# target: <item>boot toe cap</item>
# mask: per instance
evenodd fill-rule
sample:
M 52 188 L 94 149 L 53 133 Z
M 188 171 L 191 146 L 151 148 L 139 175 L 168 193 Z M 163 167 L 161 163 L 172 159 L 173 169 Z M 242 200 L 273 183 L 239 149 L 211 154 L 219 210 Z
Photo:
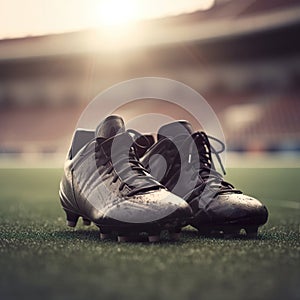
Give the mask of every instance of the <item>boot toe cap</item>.
M 145 223 L 168 219 L 177 218 L 182 219 L 191 217 L 192 213 L 191 209 L 185 201 L 177 196 L 163 189 L 158 191 L 152 191 L 144 194 L 136 195 L 122 201 L 106 210 L 104 217 L 128 223 Z
M 237 194 L 230 193 L 219 195 L 217 199 L 210 204 L 209 209 L 211 214 L 215 218 L 224 220 L 229 221 L 241 222 L 245 222 L 248 224 L 262 224 L 266 223 L 268 216 L 268 212 L 266 207 L 258 200 L 252 197 L 242 194 Z

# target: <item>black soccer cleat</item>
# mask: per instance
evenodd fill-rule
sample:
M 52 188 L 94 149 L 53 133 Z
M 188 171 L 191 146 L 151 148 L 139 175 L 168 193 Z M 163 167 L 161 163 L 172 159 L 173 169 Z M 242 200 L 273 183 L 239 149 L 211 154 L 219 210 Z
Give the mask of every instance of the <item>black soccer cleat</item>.
M 154 242 L 159 241 L 159 236 L 162 230 L 169 230 L 171 235 L 180 232 L 181 228 L 186 225 L 187 221 L 192 215 L 191 208 L 184 200 L 166 190 L 164 186 L 154 179 L 139 161 L 136 155 L 135 143 L 129 131 L 125 131 L 123 120 L 116 116 L 110 116 L 99 125 L 96 131 L 77 130 L 74 135 L 71 147 L 65 165 L 63 177 L 61 181 L 59 194 L 62 206 L 66 213 L 68 226 L 75 227 L 79 218 L 82 217 L 84 225 L 88 225 L 93 221 L 100 229 L 100 235 L 101 239 L 109 238 L 111 233 L 116 233 L 120 242 L 124 241 L 137 240 L 140 233 L 147 233 L 149 241 Z
M 144 166 L 150 170 L 152 175 L 172 192 L 184 199 L 189 203 L 193 210 L 194 216 L 189 224 L 198 229 L 201 234 L 208 235 L 214 234 L 221 235 L 225 237 L 233 237 L 239 234 L 242 228 L 245 230 L 248 237 L 256 237 L 258 228 L 267 222 L 268 212 L 266 208 L 261 202 L 254 198 L 243 194 L 241 191 L 234 189 L 233 185 L 225 181 L 219 172 L 217 172 L 211 154 L 215 154 L 225 174 L 219 155 L 225 148 L 222 142 L 214 138 L 210 138 L 221 143 L 222 147 L 221 151 L 216 151 L 209 141 L 209 137 L 203 132 L 193 132 L 192 126 L 187 121 L 177 121 L 161 127 L 158 133 L 158 141 L 154 144 L 152 139 L 149 139 L 149 148 L 144 154 L 141 160 Z

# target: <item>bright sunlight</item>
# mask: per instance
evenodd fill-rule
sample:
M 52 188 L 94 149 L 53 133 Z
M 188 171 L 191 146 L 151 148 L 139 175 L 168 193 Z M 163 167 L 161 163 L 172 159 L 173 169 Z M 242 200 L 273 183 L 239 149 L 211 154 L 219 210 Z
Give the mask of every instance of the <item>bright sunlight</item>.
M 132 1 L 134 0 L 126 1 L 110 0 L 100 1 L 95 13 L 97 14 L 98 20 L 100 26 L 116 26 L 127 25 L 139 19 L 138 1 Z

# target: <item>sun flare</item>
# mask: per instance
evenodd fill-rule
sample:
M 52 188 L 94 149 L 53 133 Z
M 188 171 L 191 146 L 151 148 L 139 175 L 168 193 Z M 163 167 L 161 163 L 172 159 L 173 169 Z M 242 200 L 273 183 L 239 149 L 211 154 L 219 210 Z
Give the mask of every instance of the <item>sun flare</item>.
M 99 25 L 105 27 L 111 27 L 116 26 L 127 25 L 135 21 L 139 18 L 138 8 L 136 2 L 132 0 L 123 1 L 113 0 L 104 0 L 106 1 L 101 1 L 95 13 L 97 14 L 98 22 Z

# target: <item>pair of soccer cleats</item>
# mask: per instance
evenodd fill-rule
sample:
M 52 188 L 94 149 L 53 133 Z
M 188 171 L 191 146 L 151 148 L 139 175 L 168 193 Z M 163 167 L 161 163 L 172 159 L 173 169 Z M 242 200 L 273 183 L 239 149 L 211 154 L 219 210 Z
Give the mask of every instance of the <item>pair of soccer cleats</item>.
M 187 121 L 178 121 L 162 126 L 158 132 L 156 143 L 153 135 L 142 135 L 132 130 L 126 130 L 122 118 L 115 116 L 109 116 L 93 131 L 79 129 L 75 131 L 64 169 L 64 174 L 61 181 L 59 193 L 62 206 L 66 214 L 68 226 L 75 227 L 79 218 L 82 217 L 84 225 L 90 225 L 92 221 L 100 230 L 100 238 L 105 239 L 117 236 L 119 241 L 132 241 L 147 240 L 151 242 L 158 242 L 162 231 L 168 231 L 170 239 L 178 241 L 181 229 L 190 224 L 202 234 L 211 235 L 238 236 L 243 228 L 248 236 L 252 238 L 257 236 L 258 227 L 266 223 L 268 216 L 267 208 L 258 200 L 245 195 L 223 179 L 217 171 L 213 162 L 212 154 L 215 154 L 222 166 L 218 151 L 210 144 L 208 136 L 203 132 L 195 132 Z

